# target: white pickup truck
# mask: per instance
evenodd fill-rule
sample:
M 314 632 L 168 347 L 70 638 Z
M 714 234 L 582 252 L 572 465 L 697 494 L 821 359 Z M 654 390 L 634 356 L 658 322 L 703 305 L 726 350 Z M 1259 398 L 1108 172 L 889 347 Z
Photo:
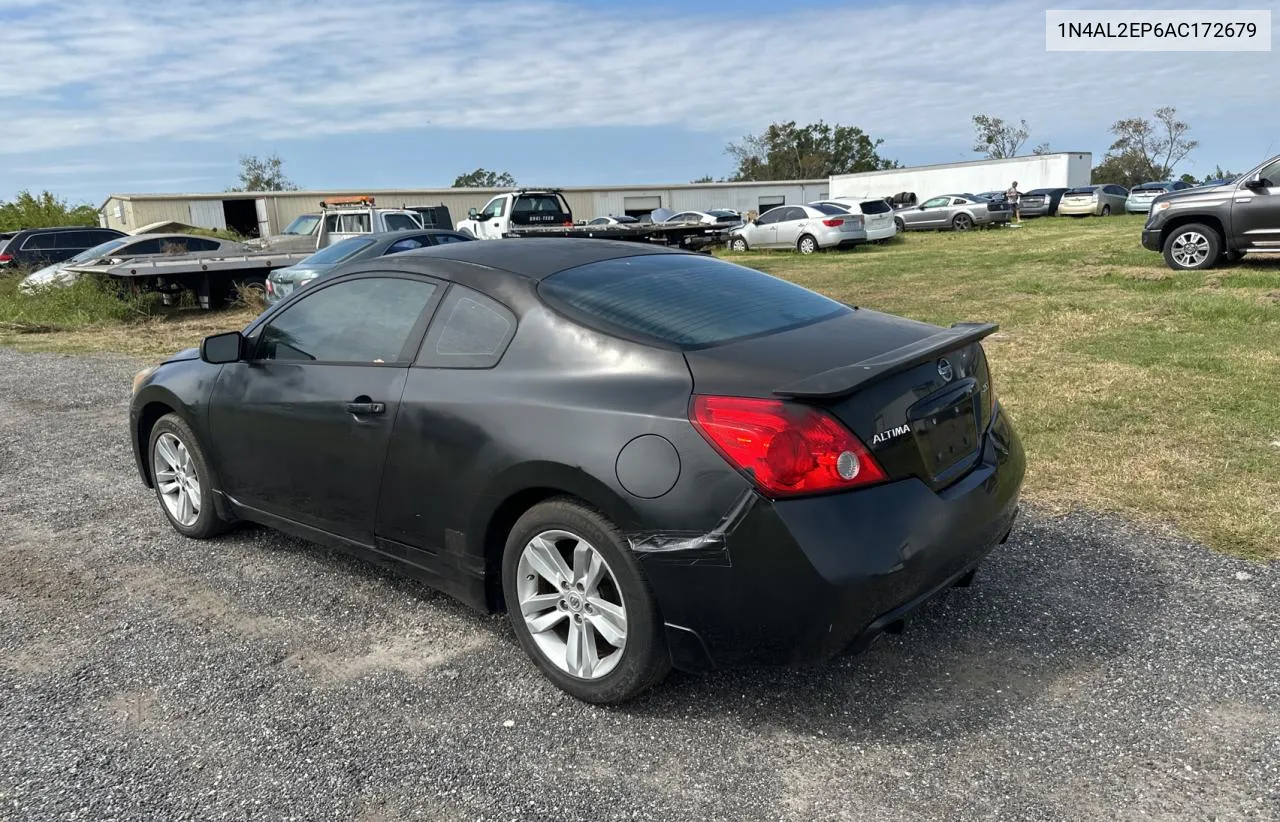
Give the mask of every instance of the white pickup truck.
M 481 210 L 470 209 L 467 218 L 457 222 L 456 231 L 480 239 L 501 239 L 515 229 L 550 227 L 570 227 L 574 225 L 571 210 L 559 191 L 549 190 L 542 191 L 520 190 L 494 196 Z
M 322 212 L 300 215 L 280 234 L 247 242 L 251 247 L 278 252 L 314 251 L 352 236 L 389 231 L 423 229 L 422 216 L 414 210 L 377 208 L 373 196 L 334 197 L 321 202 Z

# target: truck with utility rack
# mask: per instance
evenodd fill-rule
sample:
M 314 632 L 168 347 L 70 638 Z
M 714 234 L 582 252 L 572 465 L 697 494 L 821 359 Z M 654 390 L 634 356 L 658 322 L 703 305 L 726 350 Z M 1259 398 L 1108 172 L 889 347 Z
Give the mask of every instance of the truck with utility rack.
M 1150 211 L 1141 236 L 1142 245 L 1149 250 L 1161 252 L 1170 268 L 1177 270 L 1204 270 L 1224 262 L 1233 262 L 1248 254 L 1280 254 L 1280 156 L 1275 156 L 1238 178 L 1218 184 L 1188 188 L 1159 195 L 1151 203 Z

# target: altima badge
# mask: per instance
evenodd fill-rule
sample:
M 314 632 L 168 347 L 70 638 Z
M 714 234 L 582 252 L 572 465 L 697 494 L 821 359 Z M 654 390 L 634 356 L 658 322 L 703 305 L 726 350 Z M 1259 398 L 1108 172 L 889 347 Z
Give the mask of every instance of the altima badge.
M 939 374 L 945 382 L 949 382 L 953 379 L 954 373 L 953 368 L 949 361 L 945 358 L 943 358 L 938 361 L 937 368 Z

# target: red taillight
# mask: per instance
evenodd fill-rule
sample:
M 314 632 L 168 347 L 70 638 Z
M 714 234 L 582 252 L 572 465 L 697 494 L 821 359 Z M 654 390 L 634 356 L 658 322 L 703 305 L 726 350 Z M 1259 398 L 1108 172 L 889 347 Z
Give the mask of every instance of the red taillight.
M 566 220 L 561 224 L 564 226 L 573 226 L 574 222 L 571 220 Z
M 844 218 L 828 218 L 822 220 L 822 225 L 829 227 L 838 227 L 844 223 Z
M 854 488 L 887 479 L 885 473 L 861 442 L 833 417 L 813 407 L 769 399 L 695 395 L 690 410 L 690 418 L 695 427 L 730 464 L 749 475 L 767 496 L 793 496 Z
M 0 263 L 7 263 L 13 261 L 13 256 L 9 254 L 0 253 Z

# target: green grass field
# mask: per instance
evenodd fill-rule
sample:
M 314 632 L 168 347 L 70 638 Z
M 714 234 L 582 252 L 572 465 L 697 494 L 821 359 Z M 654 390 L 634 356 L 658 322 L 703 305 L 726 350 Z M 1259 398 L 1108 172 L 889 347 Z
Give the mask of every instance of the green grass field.
M 1280 259 L 1252 261 L 1199 274 L 1170 272 L 1160 257 L 1139 247 L 1140 216 L 1084 219 L 1052 218 L 1026 221 L 1022 227 L 959 234 L 913 233 L 887 245 L 804 257 L 788 252 L 728 253 L 724 258 L 772 273 L 850 303 L 944 325 L 963 320 L 997 321 L 1002 330 L 987 341 L 999 395 L 1021 431 L 1029 459 L 1027 497 L 1052 510 L 1080 506 L 1128 514 L 1156 525 L 1171 525 L 1219 550 L 1255 558 L 1280 559 Z M 17 293 L 15 280 L 0 280 L 0 345 L 69 352 L 107 349 L 155 357 L 195 343 L 204 333 L 244 325 L 253 312 L 161 312 L 146 301 L 114 307 L 93 294 L 38 303 Z

